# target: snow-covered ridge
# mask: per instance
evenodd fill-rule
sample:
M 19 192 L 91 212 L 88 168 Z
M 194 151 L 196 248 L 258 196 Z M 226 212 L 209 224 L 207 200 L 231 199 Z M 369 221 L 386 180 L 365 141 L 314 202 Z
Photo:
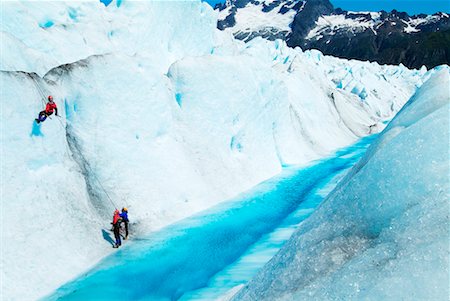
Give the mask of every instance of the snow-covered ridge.
M 360 137 L 381 130 L 384 121 L 390 119 L 423 81 L 426 70 L 409 70 L 405 67 L 382 66 L 373 63 L 342 60 L 324 56 L 319 52 L 288 48 L 283 41 L 270 42 L 259 38 L 245 44 L 216 29 L 217 15 L 209 6 L 198 1 L 172 2 L 114 2 L 106 8 L 96 2 L 18 2 L 2 2 L 3 16 L 1 27 L 3 41 L 0 69 L 2 111 L 2 210 L 7 213 L 2 216 L 2 292 L 5 300 L 25 300 L 38 298 L 85 270 L 112 250 L 105 240 L 113 207 L 108 196 L 119 206 L 128 206 L 134 235 L 147 233 L 233 196 L 278 173 L 284 165 L 303 164 L 326 155 L 337 148 L 352 143 Z M 41 98 L 48 94 L 55 96 L 61 119 L 54 116 L 39 126 L 32 121 L 43 108 Z
M 277 38 L 287 39 L 292 30 L 291 25 L 295 16 L 301 12 L 307 1 L 293 1 L 289 0 L 267 1 L 256 1 L 252 0 L 247 2 L 244 7 L 240 7 L 237 2 L 230 1 L 219 11 L 219 28 L 223 29 L 232 33 L 239 39 L 248 41 L 257 36 L 261 36 L 273 40 Z M 409 33 L 420 32 L 424 28 L 430 25 L 438 23 L 448 23 L 449 16 L 444 13 L 438 13 L 431 15 L 419 15 L 409 16 L 405 13 L 399 13 L 395 11 L 390 13 L 382 12 L 360 12 L 335 10 L 333 13 L 320 16 L 315 25 L 306 36 L 306 39 L 321 39 L 325 34 L 330 35 L 334 35 L 337 30 L 346 30 L 353 33 L 358 33 L 368 29 L 372 30 L 376 34 L 379 27 L 387 23 L 393 26 L 402 26 L 403 33 Z M 232 17 L 233 22 L 226 23 L 226 19 Z M 225 25 L 220 26 L 224 21 Z
M 449 295 L 449 256 L 448 249 L 450 220 L 448 215 L 449 185 L 448 176 L 449 172 L 448 141 L 450 94 L 450 69 L 446 65 L 430 78 L 414 95 L 369 149 L 362 159 L 309 219 L 302 223 L 297 231 L 280 251 L 244 289 L 236 294 L 234 300 L 299 300 L 303 299 L 320 300 L 350 300 L 379 299 L 398 300 L 406 299 L 429 300 L 446 300 Z
M 329 16 L 323 16 L 319 18 L 316 22 L 316 26 L 310 31 L 306 37 L 306 39 L 320 39 L 325 35 L 333 35 L 339 30 L 343 29 L 347 29 L 355 33 L 361 32 L 367 29 L 371 29 L 375 32 L 373 28 L 378 24 L 375 21 L 366 19 L 362 17 L 358 18 L 348 18 L 344 15 L 331 15 Z
M 326 35 L 332 36 L 339 30 L 345 30 L 354 33 L 362 32 L 369 29 L 375 34 L 377 34 L 377 30 L 386 23 L 388 23 L 392 26 L 403 24 L 403 32 L 407 33 L 420 32 L 424 26 L 440 22 L 444 19 L 449 19 L 448 14 L 439 14 L 423 16 L 416 16 L 408 17 L 405 19 L 401 18 L 395 19 L 391 17 L 384 16 L 380 13 L 366 12 L 348 12 L 344 14 L 334 14 L 321 16 L 316 22 L 316 26 L 310 31 L 306 37 L 306 39 L 320 39 Z
M 254 0 L 230 0 L 224 5 L 218 7 L 220 17 L 217 25 L 219 29 L 232 33 L 236 38 L 247 42 L 256 37 L 262 37 L 269 40 L 281 39 L 286 41 L 289 46 L 294 47 L 298 46 L 304 49 L 318 49 L 327 54 L 344 58 L 354 58 L 362 60 L 376 61 L 383 64 L 397 64 L 401 63 L 410 68 L 420 68 L 424 65 L 429 69 L 449 62 L 447 57 L 448 47 L 445 41 L 446 34 L 450 28 L 450 19 L 447 13 L 436 13 L 432 15 L 418 15 L 410 16 L 406 13 L 394 10 L 390 12 L 383 11 L 377 12 L 348 12 L 338 8 L 334 8 L 329 0 L 317 0 L 299 1 L 292 6 L 292 0 L 280 0 L 271 2 L 269 6 L 262 2 Z M 403 43 L 401 48 L 395 47 L 399 43 Z

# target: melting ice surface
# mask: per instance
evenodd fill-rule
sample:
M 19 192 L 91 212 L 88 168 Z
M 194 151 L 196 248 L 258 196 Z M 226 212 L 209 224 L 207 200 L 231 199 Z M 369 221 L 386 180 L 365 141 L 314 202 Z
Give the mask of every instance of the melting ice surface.
M 218 297 L 234 287 L 247 282 L 276 252 L 290 236 L 297 225 L 311 213 L 349 168 L 353 166 L 363 153 L 375 136 L 370 136 L 363 139 L 355 145 L 339 151 L 332 157 L 318 162 L 306 168 L 288 167 L 278 176 L 261 183 L 251 190 L 230 201 L 168 227 L 147 237 L 136 240 L 105 259 L 92 270 L 58 289 L 48 300 L 110 300 L 112 296 L 120 296 L 122 300 L 210 300 Z

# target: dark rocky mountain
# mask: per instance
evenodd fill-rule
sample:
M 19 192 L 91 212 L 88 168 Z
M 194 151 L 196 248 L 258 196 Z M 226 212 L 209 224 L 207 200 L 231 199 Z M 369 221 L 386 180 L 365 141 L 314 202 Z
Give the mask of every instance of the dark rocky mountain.
M 236 38 L 247 41 L 259 36 L 271 40 L 284 39 L 290 47 L 299 46 L 303 49 L 318 49 L 325 54 L 351 59 L 376 61 L 382 64 L 402 64 L 410 68 L 419 68 L 424 64 L 428 69 L 441 64 L 450 64 L 450 20 L 449 15 L 442 13 L 410 16 L 406 13 L 397 11 L 385 12 L 348 12 L 339 8 L 335 9 L 328 0 L 308 0 L 304 1 L 284 0 L 229 0 L 226 4 L 215 6 L 220 11 L 219 15 L 218 28 L 232 32 Z

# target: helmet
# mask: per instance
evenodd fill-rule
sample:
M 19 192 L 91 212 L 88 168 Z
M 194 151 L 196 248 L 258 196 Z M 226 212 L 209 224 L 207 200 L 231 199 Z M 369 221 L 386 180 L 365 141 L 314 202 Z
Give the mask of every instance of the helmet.
M 49 101 L 52 101 L 53 100 L 53 96 L 51 95 L 49 95 L 48 98 Z
M 115 209 L 114 214 L 115 215 L 120 213 L 118 209 Z
M 125 206 L 124 208 L 123 206 L 122 211 L 128 212 L 128 210 Z

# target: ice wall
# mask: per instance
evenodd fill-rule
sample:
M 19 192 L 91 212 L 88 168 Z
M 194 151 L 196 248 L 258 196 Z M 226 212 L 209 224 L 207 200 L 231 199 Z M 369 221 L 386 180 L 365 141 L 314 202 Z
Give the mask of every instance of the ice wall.
M 430 78 L 414 95 L 371 147 L 363 158 L 309 219 L 304 222 L 280 251 L 246 287 L 236 294 L 234 300 L 447 300 L 449 295 L 449 178 L 449 139 L 450 69 L 446 65 Z
M 329 58 L 316 51 L 306 52 L 289 48 L 280 41 L 270 42 L 260 39 L 244 44 L 215 29 L 216 14 L 208 5 L 195 1 L 116 1 L 105 7 L 96 1 L 70 2 L 37 2 L 7 1 L 2 4 L 0 75 L 1 89 L 2 163 L 2 295 L 8 300 L 34 299 L 45 294 L 83 271 L 112 251 L 107 241 L 110 216 L 114 207 L 109 198 L 119 207 L 129 206 L 134 236 L 154 230 L 228 198 L 279 172 L 283 165 L 306 163 L 383 127 L 383 121 L 392 117 L 423 80 L 424 71 Z M 43 106 L 41 93 L 55 96 L 61 118 L 55 117 L 38 126 L 32 122 Z
M 134 2 L 121 3 L 120 7 L 114 3 L 107 8 L 97 1 L 71 2 L 22 2 L 2 2 L 1 39 L 1 115 L 2 139 L 1 171 L 2 175 L 1 216 L 2 249 L 1 264 L 1 295 L 4 300 L 32 300 L 44 295 L 84 270 L 112 250 L 107 240 L 112 206 L 103 190 L 102 185 L 118 206 L 130 206 L 131 221 L 145 220 L 160 225 L 166 221 L 166 213 L 160 210 L 161 205 L 176 209 L 175 198 L 181 203 L 187 202 L 175 185 L 195 169 L 190 164 L 177 165 L 179 148 L 165 143 L 166 153 L 171 153 L 174 159 L 165 169 L 182 176 L 175 177 L 162 186 L 154 179 L 161 179 L 158 151 L 156 132 L 166 124 L 165 118 L 171 115 L 171 109 L 166 107 L 164 113 L 157 109 L 174 102 L 169 89 L 162 84 L 156 93 L 164 87 L 165 97 L 153 94 L 151 99 L 144 94 L 151 90 L 156 78 L 160 82 L 172 62 L 185 55 L 201 55 L 211 50 L 215 26 L 214 15 L 208 7 L 198 2 L 155 2 L 145 5 Z M 33 123 L 37 113 L 43 109 L 40 92 L 54 95 L 62 118 L 53 117 L 39 126 Z M 153 158 L 152 167 L 146 170 L 139 185 L 126 180 L 127 189 L 142 195 L 134 202 L 119 188 L 113 190 L 113 185 L 123 179 L 136 180 L 129 175 L 143 171 L 135 169 Z M 154 141 L 139 150 L 137 143 L 129 143 L 141 139 Z M 137 204 L 145 201 L 154 211 L 143 211 Z M 63 75 L 70 70 L 81 77 L 74 79 Z M 180 216 L 187 213 L 181 209 L 170 216 Z M 192 180 L 192 190 L 201 185 Z M 116 181 L 109 181 L 115 174 L 121 177 Z M 145 113 L 149 122 L 142 122 Z M 44 75 L 53 69 L 44 80 Z

